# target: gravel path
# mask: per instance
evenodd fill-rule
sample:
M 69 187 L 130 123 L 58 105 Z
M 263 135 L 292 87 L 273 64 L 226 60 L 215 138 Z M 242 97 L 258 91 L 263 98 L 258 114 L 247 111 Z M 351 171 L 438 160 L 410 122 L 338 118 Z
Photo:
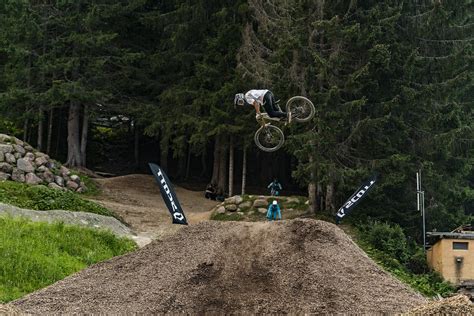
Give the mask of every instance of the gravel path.
M 270 223 L 216 222 L 206 222 L 182 228 L 175 234 L 161 241 L 156 241 L 133 253 L 94 265 L 45 289 L 39 291 L 13 302 L 14 306 L 26 312 L 44 315 L 54 313 L 68 314 L 75 313 L 87 314 L 184 313 L 193 314 L 212 313 L 394 313 L 406 311 L 427 301 L 383 271 L 360 250 L 342 230 L 330 223 L 308 219 L 298 219 Z

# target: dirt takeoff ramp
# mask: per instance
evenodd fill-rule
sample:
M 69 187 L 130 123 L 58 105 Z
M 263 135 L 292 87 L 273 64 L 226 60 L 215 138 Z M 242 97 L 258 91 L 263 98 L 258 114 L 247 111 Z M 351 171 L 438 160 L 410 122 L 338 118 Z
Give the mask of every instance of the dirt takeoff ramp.
M 383 271 L 360 250 L 342 230 L 330 223 L 308 219 L 299 219 L 290 221 L 252 223 L 234 222 L 206 222 L 183 228 L 176 234 L 162 241 L 156 241 L 136 252 L 95 265 L 49 287 L 14 302 L 14 306 L 26 312 L 37 314 L 64 313 L 111 314 L 152 313 L 291 313 L 352 313 L 401 312 L 425 302 L 423 298 Z

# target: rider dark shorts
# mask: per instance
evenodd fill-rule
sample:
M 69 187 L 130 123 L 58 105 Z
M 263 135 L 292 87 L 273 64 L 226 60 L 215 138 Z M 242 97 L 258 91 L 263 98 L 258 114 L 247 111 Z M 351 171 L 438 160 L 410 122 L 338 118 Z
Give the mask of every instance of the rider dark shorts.
M 284 112 L 279 111 L 279 110 L 276 105 L 273 93 L 269 91 L 265 93 L 264 98 L 263 97 L 265 111 L 267 112 L 270 117 L 278 117 L 282 118 L 287 116 L 288 115 Z

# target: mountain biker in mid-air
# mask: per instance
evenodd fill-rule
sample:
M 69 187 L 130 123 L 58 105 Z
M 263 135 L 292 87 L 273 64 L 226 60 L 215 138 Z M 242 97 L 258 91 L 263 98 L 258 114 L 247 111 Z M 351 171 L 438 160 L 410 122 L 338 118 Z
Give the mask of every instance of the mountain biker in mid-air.
M 275 99 L 273 93 L 269 90 L 264 89 L 262 90 L 253 89 L 246 92 L 245 94 L 241 93 L 236 93 L 234 100 L 234 105 L 251 105 L 255 108 L 256 112 L 256 117 L 258 118 L 261 116 L 260 107 L 262 105 L 270 118 L 279 118 L 289 122 L 291 119 L 289 113 L 284 112 L 280 111 L 276 104 Z
M 274 180 L 266 187 L 271 190 L 271 195 L 274 196 L 278 196 L 280 191 L 282 190 L 282 186 L 281 185 L 275 177 Z

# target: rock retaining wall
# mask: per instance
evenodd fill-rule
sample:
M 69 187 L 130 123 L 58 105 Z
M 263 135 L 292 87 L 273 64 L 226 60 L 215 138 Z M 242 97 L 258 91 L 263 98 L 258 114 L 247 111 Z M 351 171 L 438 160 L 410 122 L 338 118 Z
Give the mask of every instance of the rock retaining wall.
M 70 170 L 56 161 L 52 160 L 48 155 L 36 150 L 27 143 L 22 141 L 15 137 L 3 134 L 0 134 L 0 181 L 9 180 L 35 185 L 42 184 L 54 189 L 65 190 L 69 190 L 79 192 L 83 192 L 87 189 L 84 183 L 81 181 L 79 176 L 72 174 Z

